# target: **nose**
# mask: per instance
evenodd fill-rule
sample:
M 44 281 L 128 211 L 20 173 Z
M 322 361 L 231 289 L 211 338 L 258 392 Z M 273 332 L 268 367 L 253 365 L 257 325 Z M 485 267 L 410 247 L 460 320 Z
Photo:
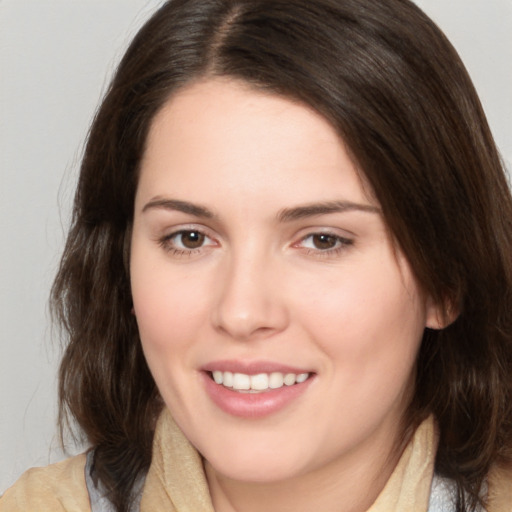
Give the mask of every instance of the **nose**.
M 273 264 L 270 258 L 253 253 L 249 255 L 247 251 L 243 254 L 233 256 L 226 262 L 223 271 L 219 273 L 217 281 L 218 285 L 217 302 L 213 308 L 212 319 L 214 327 L 233 338 L 242 341 L 270 336 L 285 329 L 289 320 L 289 316 L 280 280 L 278 265 Z

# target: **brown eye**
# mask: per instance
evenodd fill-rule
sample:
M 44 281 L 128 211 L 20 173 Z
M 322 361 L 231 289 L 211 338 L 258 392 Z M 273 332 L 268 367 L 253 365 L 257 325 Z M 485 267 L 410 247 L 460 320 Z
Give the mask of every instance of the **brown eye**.
M 322 255 L 327 256 L 336 256 L 340 254 L 340 252 L 352 245 L 354 241 L 351 239 L 327 232 L 318 232 L 316 233 L 311 233 L 303 238 L 298 245 L 308 251 L 307 254 L 315 254 L 318 256 Z
M 187 249 L 196 249 L 201 247 L 204 243 L 206 238 L 204 234 L 200 232 L 196 231 L 184 231 L 177 234 L 176 237 L 176 245 L 180 246 Z
M 327 234 L 316 234 L 312 236 L 312 243 L 315 248 L 321 250 L 326 250 L 334 248 L 338 244 L 339 238 L 335 236 Z

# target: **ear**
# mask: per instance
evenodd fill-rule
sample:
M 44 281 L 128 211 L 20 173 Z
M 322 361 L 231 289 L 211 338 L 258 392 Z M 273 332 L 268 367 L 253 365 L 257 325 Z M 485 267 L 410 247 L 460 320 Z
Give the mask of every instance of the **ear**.
M 454 322 L 459 315 L 459 308 L 454 306 L 453 302 L 449 300 L 444 300 L 439 303 L 429 296 L 426 302 L 426 327 L 435 330 L 442 330 Z

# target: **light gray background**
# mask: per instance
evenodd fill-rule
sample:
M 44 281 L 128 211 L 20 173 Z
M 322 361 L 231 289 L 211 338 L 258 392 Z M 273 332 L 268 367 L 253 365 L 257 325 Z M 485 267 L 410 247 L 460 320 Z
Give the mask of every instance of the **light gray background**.
M 63 457 L 56 435 L 56 369 L 59 356 L 58 341 L 51 331 L 47 311 L 47 297 L 63 243 L 83 140 L 96 107 L 114 67 L 132 35 L 162 0 L 0 0 L 0 344 L 0 492 L 4 490 L 29 466 L 48 464 Z M 459 51 L 472 76 L 483 103 L 496 139 L 509 168 L 512 158 L 512 0 L 417 0 L 418 4 L 437 21 Z

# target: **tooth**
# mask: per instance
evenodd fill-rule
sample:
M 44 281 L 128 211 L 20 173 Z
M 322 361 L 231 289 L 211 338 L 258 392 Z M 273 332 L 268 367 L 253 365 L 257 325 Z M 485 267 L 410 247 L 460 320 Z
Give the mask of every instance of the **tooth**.
M 278 372 L 275 372 L 270 374 L 269 379 L 269 386 L 271 389 L 275 389 L 279 388 L 283 386 L 284 379 L 283 374 Z
M 226 387 L 233 387 L 233 373 L 227 371 L 223 373 L 223 385 Z
M 233 376 L 233 388 L 237 390 L 249 390 L 251 384 L 249 375 L 239 373 L 235 373 Z
M 254 375 L 250 377 L 250 386 L 252 390 L 264 390 L 268 389 L 269 385 L 269 378 L 267 374 L 264 373 L 260 374 Z
M 268 389 L 276 389 L 280 388 L 284 385 L 289 386 L 306 381 L 309 377 L 309 373 L 296 374 L 292 373 L 285 374 L 278 372 L 274 372 L 270 374 L 263 373 L 254 375 L 249 375 L 241 373 L 224 372 L 216 370 L 212 372 L 213 379 L 218 384 L 241 391 L 264 391 Z
M 295 384 L 296 380 L 296 375 L 292 373 L 291 373 L 284 375 L 284 384 L 288 386 Z

